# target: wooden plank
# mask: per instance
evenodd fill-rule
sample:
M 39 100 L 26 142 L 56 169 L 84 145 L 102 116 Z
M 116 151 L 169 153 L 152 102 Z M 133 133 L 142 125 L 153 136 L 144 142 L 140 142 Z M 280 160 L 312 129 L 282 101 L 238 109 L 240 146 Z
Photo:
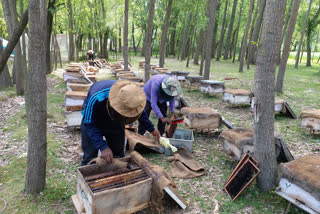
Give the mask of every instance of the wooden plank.
M 80 200 L 77 194 L 73 195 L 72 194 L 71 198 L 75 208 L 78 214 L 85 214 L 85 209 L 83 204 Z
M 186 209 L 187 206 L 185 205 L 187 204 L 181 196 L 170 186 L 166 186 L 164 189 L 165 192 L 179 205 L 182 209 Z

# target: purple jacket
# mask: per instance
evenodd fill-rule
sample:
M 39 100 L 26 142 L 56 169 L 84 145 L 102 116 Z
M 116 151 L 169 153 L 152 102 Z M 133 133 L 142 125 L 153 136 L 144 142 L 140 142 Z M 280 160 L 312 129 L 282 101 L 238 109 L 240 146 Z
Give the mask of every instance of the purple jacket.
M 169 77 L 168 75 L 155 75 L 145 84 L 144 88 L 143 88 L 146 95 L 147 101 L 149 101 L 151 104 L 152 109 L 157 117 L 158 118 L 162 118 L 163 116 L 157 104 L 158 103 L 162 103 L 166 101 L 162 99 L 159 96 L 159 88 L 161 83 L 164 78 Z M 170 102 L 170 106 L 171 112 L 174 112 L 175 110 L 175 99 L 172 99 Z

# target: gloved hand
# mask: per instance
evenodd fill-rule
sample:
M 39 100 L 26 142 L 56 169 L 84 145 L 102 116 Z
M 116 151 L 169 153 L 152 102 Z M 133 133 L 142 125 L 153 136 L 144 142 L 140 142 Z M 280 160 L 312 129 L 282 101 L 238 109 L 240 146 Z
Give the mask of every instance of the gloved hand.
M 113 161 L 113 154 L 111 149 L 109 148 L 107 148 L 102 151 L 101 152 L 101 158 L 103 158 L 106 162 L 107 163 L 112 163 Z
M 169 139 L 167 138 L 161 137 L 160 140 L 160 144 L 164 146 L 165 148 L 169 148 L 170 147 L 172 151 L 172 152 L 176 152 L 177 150 L 177 148 L 176 147 L 171 145 Z

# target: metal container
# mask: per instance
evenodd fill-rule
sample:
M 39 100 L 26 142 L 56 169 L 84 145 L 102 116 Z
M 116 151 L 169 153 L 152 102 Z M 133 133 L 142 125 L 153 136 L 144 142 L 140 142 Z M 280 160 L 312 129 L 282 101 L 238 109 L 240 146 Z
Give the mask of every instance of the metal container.
M 194 139 L 193 131 L 192 130 L 180 129 L 176 129 L 176 130 L 172 138 L 168 139 L 170 140 L 170 144 L 178 148 L 184 147 L 190 152 L 192 152 L 192 150 Z M 169 148 L 165 150 L 165 155 L 173 155 L 173 154 L 170 148 Z

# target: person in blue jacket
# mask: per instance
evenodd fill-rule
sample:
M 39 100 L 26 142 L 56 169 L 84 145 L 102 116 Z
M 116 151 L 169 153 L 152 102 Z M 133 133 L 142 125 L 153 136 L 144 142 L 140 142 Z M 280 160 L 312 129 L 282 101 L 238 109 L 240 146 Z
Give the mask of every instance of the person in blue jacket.
M 144 92 L 136 83 L 125 80 L 104 80 L 95 83 L 91 86 L 82 107 L 82 112 L 83 118 L 81 124 L 81 144 L 83 152 L 83 159 L 81 165 L 86 165 L 93 159 L 97 157 L 99 149 L 101 153 L 101 157 L 108 163 L 112 163 L 114 157 L 124 157 L 125 130 L 125 124 L 129 124 L 138 119 L 140 124 L 155 137 L 159 139 L 160 135 L 159 131 L 155 128 L 149 119 L 147 114 L 144 110 L 146 103 L 146 97 Z

